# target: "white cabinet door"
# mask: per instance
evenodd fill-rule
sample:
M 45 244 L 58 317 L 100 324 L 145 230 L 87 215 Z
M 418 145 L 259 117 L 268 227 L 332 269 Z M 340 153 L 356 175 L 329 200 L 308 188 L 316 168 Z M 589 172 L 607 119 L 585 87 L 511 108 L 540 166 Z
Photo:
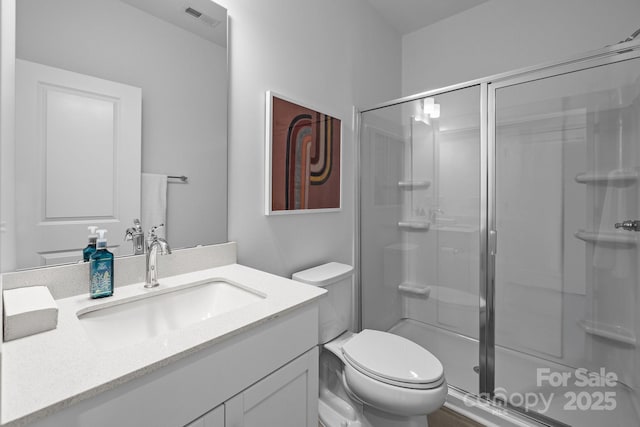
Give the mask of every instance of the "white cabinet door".
M 225 410 L 224 405 L 220 405 L 215 409 L 204 415 L 204 427 L 225 427 Z
M 204 416 L 201 417 L 186 425 L 185 427 L 205 427 L 205 425 Z
M 225 427 L 225 410 L 224 405 L 220 405 L 206 414 L 190 423 L 186 427 Z
M 118 255 L 125 230 L 140 213 L 141 145 L 141 89 L 118 83 L 22 60 L 16 60 L 16 191 L 17 267 L 20 268 L 82 260 L 82 249 L 87 243 L 87 225 L 93 225 L 108 229 L 109 248 Z
M 318 349 L 316 347 L 309 351 L 229 400 L 225 404 L 225 411 L 226 427 L 264 427 L 268 426 L 289 427 L 318 427 Z

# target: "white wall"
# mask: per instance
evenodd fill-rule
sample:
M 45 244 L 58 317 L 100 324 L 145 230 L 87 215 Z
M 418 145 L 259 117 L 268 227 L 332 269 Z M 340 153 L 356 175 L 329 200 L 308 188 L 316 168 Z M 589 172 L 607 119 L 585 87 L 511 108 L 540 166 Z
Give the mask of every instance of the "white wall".
M 341 1 L 281 0 L 262 1 L 248 0 L 219 0 L 220 4 L 228 9 L 230 20 L 229 201 L 229 239 L 238 242 L 238 258 L 240 263 L 284 276 L 317 263 L 332 260 L 353 264 L 355 166 L 352 106 L 366 106 L 399 96 L 401 39 L 372 11 L 364 0 Z M 264 211 L 265 93 L 269 89 L 341 118 L 343 126 L 343 207 L 342 212 L 275 216 L 265 217 Z
M 586 51 L 598 49 L 624 39 L 640 26 L 640 2 L 635 0 L 491 0 L 476 7 L 405 36 L 402 43 L 402 94 L 408 95 L 516 69 L 559 59 Z
M 18 0 L 17 5 L 17 57 L 24 59 L 142 88 L 142 172 L 189 176 L 189 184 L 171 183 L 168 188 L 167 237 L 173 248 L 226 241 L 226 124 L 227 118 L 226 49 L 119 1 L 109 0 Z M 154 224 L 143 224 L 145 232 Z M 123 236 L 110 236 L 119 239 Z

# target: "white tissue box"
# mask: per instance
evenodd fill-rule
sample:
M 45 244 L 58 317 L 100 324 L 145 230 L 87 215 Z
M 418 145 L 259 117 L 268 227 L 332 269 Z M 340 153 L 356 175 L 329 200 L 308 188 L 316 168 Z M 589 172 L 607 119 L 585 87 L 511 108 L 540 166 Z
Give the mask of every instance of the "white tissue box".
M 34 286 L 5 290 L 3 293 L 4 309 L 4 341 L 8 341 L 42 332 L 55 329 L 57 325 L 58 309 L 57 305 L 51 294 L 46 286 Z

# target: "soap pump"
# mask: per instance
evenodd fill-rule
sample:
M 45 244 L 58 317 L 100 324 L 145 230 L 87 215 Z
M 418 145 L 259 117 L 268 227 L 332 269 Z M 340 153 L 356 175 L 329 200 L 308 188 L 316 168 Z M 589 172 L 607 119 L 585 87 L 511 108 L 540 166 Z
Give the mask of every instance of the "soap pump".
M 112 253 L 107 250 L 107 241 L 104 235 L 107 231 L 102 229 L 97 231 L 98 236 L 96 244 L 96 251 L 90 255 L 90 263 L 89 267 L 90 273 L 90 294 L 91 298 L 98 298 L 112 296 L 114 288 L 114 257 Z
M 96 226 L 88 226 L 89 233 L 88 240 L 88 245 L 84 248 L 83 253 L 83 261 L 88 262 L 91 254 L 95 252 L 96 248 L 97 237 L 96 230 L 99 228 Z

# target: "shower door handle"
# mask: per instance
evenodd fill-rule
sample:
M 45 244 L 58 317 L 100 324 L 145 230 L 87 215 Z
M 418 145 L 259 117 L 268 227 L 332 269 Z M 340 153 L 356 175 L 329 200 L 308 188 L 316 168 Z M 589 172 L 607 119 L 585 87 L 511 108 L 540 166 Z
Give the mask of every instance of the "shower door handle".
M 489 248 L 489 255 L 494 257 L 497 253 L 497 231 L 495 230 L 489 230 L 488 236 L 489 242 L 488 240 Z
M 626 220 L 621 223 L 615 223 L 614 227 L 617 229 L 621 228 L 628 231 L 633 231 L 640 232 L 640 220 Z

